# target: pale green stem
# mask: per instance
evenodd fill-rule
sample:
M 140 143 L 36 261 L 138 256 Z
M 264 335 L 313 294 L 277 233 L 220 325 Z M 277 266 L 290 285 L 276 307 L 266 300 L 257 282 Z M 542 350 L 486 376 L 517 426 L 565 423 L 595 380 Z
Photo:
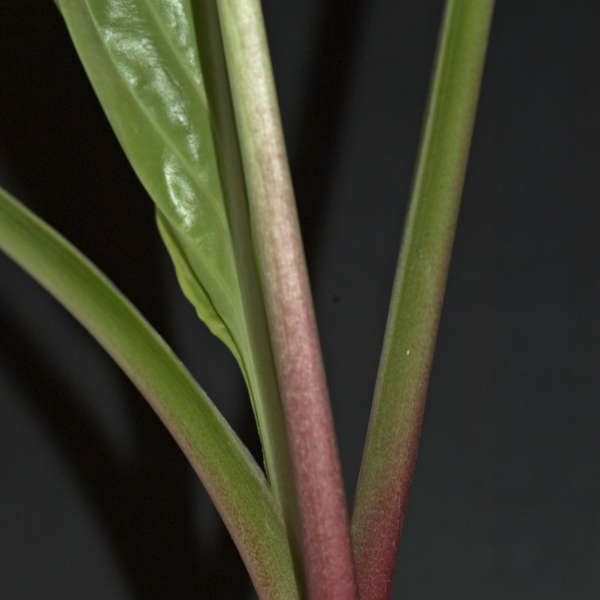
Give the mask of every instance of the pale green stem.
M 252 348 L 248 360 L 254 361 L 248 372 L 255 382 L 256 391 L 260 397 L 256 403 L 259 430 L 268 479 L 275 498 L 280 502 L 286 523 L 294 560 L 301 573 L 300 537 L 292 469 L 285 425 L 260 282 L 251 238 L 246 188 L 220 29 L 216 5 L 213 1 L 201 3 L 194 8 L 199 48 L 208 100 L 212 116 L 211 121 L 224 199 L 232 233 L 232 245 L 236 263 L 248 331 L 248 338 Z
M 389 597 L 398 543 L 418 442 L 430 370 L 442 304 L 476 108 L 494 0 L 449 0 L 446 5 L 413 189 L 394 285 L 363 460 L 360 473 L 352 521 L 353 546 L 361 600 L 383 600 Z
M 260 2 L 256 0 L 217 0 L 219 15 L 247 187 L 252 234 L 258 262 L 292 458 L 301 530 L 307 590 L 311 599 L 350 600 L 357 597 L 348 526 L 347 511 L 337 447 L 295 203 L 282 131 Z
M 258 593 L 262 599 L 287 600 L 300 597 L 284 525 L 279 508 L 266 484 L 263 474 L 239 439 L 204 392 L 162 339 L 131 304 L 87 259 L 62 237 L 0 188 L 0 248 L 28 272 L 88 329 L 131 379 L 172 434 L 202 481 L 220 513 L 242 556 Z

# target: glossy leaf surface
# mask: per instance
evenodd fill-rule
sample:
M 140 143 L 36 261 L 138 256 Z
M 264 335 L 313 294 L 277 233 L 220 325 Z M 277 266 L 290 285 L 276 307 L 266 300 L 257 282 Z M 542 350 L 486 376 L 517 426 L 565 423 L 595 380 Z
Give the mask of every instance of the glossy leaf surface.
M 194 51 L 195 35 L 187 2 L 150 2 L 94 1 L 84 2 L 63 0 L 59 2 L 62 12 L 91 81 L 116 134 L 140 179 L 154 200 L 162 215 L 174 231 L 183 234 L 201 250 L 189 258 L 191 268 L 215 307 L 212 311 L 204 300 L 194 303 L 201 317 L 211 323 L 217 315 L 231 326 L 235 324 L 238 294 L 227 219 L 223 206 L 210 126 L 207 102 L 197 55 Z

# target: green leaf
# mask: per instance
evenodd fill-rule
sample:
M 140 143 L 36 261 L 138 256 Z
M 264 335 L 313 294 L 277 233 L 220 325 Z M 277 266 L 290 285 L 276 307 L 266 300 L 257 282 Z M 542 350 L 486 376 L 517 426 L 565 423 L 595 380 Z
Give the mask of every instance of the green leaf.
M 158 210 L 156 216 L 158 229 L 173 261 L 179 283 L 185 295 L 196 308 L 198 315 L 212 333 L 224 342 L 241 365 L 243 364 L 236 345 L 229 331 L 212 304 L 208 295 L 197 278 L 183 251 L 180 247 L 176 236 L 170 224 Z
M 106 114 L 135 171 L 155 203 L 160 232 L 174 262 L 181 287 L 211 331 L 229 347 L 239 363 L 247 383 L 263 447 L 267 473 L 288 523 L 293 523 L 295 512 L 293 486 L 285 429 L 260 288 L 247 221 L 245 190 L 237 152 L 233 116 L 221 89 L 216 89 L 227 77 L 223 71 L 219 39 L 214 37 L 209 3 L 192 3 L 188 0 L 59 0 L 59 5 L 77 51 Z
M 61 236 L 0 188 L 0 248 L 25 269 L 88 329 L 131 379 L 167 427 L 184 452 L 208 491 L 238 547 L 261 598 L 284 600 L 298 597 L 298 588 L 285 527 L 279 506 L 267 486 L 262 472 L 249 453 L 204 392 L 162 339 L 104 275 Z
M 206 291 L 220 317 L 233 331 L 244 330 L 239 322 L 240 300 L 227 216 L 224 207 L 211 132 L 210 115 L 195 43 L 195 32 L 188 2 L 129 2 L 98 0 L 59 0 L 61 10 L 92 84 L 122 146 L 137 174 L 171 228 L 198 248 L 188 259 L 194 273 Z

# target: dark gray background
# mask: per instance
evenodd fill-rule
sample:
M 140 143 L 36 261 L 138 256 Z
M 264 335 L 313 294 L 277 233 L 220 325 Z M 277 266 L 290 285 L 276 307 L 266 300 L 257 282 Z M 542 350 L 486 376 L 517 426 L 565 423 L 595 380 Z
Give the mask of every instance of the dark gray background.
M 598 173 L 600 132 L 597 35 L 598 2 L 498 1 L 417 466 L 399 558 L 393 598 L 597 598 L 600 588 L 597 566 L 600 556 L 599 381 Z M 4 256 L 0 256 L 0 583 L 3 598 L 113 599 L 253 597 L 246 574 L 203 490 L 171 439 L 128 381 L 72 318 Z M 353 495 L 441 11 L 442 2 L 267 0 L 265 12 L 307 249 L 348 493 Z M 231 358 L 205 330 L 182 297 L 154 227 L 151 203 L 131 172 L 89 88 L 52 1 L 0 2 L 0 181 L 89 255 L 123 290 L 175 348 L 255 452 L 256 437 L 240 377 Z

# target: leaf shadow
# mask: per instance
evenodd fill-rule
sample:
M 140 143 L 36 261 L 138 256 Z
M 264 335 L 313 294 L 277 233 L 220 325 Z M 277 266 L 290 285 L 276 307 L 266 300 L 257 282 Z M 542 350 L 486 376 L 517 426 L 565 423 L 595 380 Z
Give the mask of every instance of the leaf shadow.
M 368 3 L 363 0 L 340 0 L 322 4 L 317 40 L 311 54 L 308 80 L 301 107 L 298 130 L 293 147 L 289 149 L 291 167 L 293 174 L 300 222 L 309 269 L 314 272 L 317 266 L 317 260 L 324 219 L 328 211 L 328 202 L 331 195 L 331 183 L 340 141 L 340 131 L 343 126 L 344 105 L 362 32 L 368 11 Z

